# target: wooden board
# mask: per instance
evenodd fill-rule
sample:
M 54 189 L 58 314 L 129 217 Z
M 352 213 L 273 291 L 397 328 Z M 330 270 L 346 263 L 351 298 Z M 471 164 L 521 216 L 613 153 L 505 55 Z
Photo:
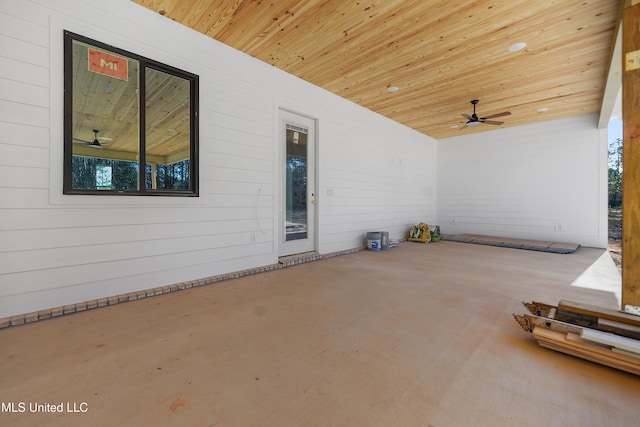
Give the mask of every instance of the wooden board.
M 601 319 L 605 319 L 640 327 L 640 316 L 630 314 L 619 311 L 604 308 L 582 303 L 566 300 L 560 300 L 557 307 L 565 310 L 597 317 Z
M 575 334 L 566 334 L 538 327 L 534 329 L 533 334 L 540 346 L 575 356 L 580 358 L 598 363 L 638 375 L 640 375 L 640 360 L 634 357 L 612 351 L 611 349 L 592 344 L 585 341 Z
M 637 237 L 640 232 L 640 176 L 637 172 L 640 167 L 640 70 L 640 33 L 638 29 L 640 22 L 640 3 L 623 10 L 623 90 L 622 94 L 623 108 L 623 168 L 625 172 L 623 176 L 623 210 L 622 219 L 623 223 L 622 246 L 623 250 L 622 269 L 622 308 L 628 305 L 640 307 L 640 241 Z
M 625 351 L 637 354 L 640 356 L 640 341 L 600 331 L 584 328 L 582 331 L 581 337 L 586 340 L 603 344 L 613 347 L 621 349 Z
M 530 313 L 519 315 L 514 314 L 514 318 L 523 329 L 532 333 L 540 346 L 568 354 L 628 372 L 640 375 L 640 341 L 638 337 L 639 328 L 633 324 L 627 323 L 639 320 L 628 314 L 589 305 L 561 300 L 557 307 L 543 303 L 533 302 L 523 304 Z
M 624 323 L 617 320 L 612 320 L 601 317 L 603 315 L 597 310 L 604 311 L 608 310 L 597 307 L 588 313 L 578 312 L 573 308 L 565 309 L 539 302 L 534 302 L 529 303 L 523 302 L 523 304 L 531 314 L 572 324 L 614 334 L 625 337 L 640 340 L 640 327 L 628 323 Z M 613 312 L 616 314 L 625 314 L 623 313 Z

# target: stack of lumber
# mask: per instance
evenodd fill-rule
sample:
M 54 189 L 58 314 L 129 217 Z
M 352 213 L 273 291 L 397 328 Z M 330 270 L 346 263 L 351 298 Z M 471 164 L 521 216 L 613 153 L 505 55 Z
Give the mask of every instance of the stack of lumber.
M 562 300 L 555 306 L 537 302 L 523 303 L 529 312 L 522 315 L 513 314 L 516 320 L 525 331 L 532 333 L 540 346 L 595 362 L 640 376 L 640 317 L 626 313 L 569 301 Z

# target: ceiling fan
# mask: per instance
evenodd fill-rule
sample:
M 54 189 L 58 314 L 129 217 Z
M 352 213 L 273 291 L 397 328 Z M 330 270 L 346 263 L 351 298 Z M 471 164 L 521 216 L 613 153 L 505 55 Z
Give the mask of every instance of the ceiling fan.
M 467 114 L 460 114 L 468 120 L 463 128 L 470 126 L 475 126 L 483 124 L 483 123 L 495 125 L 501 125 L 505 122 L 499 121 L 487 120 L 499 117 L 511 115 L 511 113 L 507 111 L 500 113 L 495 114 L 485 117 L 478 117 L 476 113 L 476 106 L 480 100 L 476 100 L 478 99 L 470 101 L 473 106 L 473 113 L 471 116 Z
M 105 142 L 110 142 L 111 138 L 102 137 L 98 137 L 99 130 L 93 129 L 94 135 L 94 140 L 92 141 L 88 141 L 76 139 L 75 138 L 73 142 L 76 144 L 79 144 L 88 146 L 92 148 L 95 148 L 102 149 Z M 102 144 L 99 140 L 99 139 L 103 141 Z

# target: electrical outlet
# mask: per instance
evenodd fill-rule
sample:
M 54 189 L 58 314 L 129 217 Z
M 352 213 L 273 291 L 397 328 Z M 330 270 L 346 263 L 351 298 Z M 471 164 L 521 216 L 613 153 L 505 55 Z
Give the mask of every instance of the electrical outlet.
M 555 226 L 555 231 L 558 232 L 566 232 L 566 225 L 564 224 L 556 223 Z
M 640 315 L 640 308 L 639 306 L 635 306 L 630 304 L 626 304 L 625 307 L 625 312 L 628 313 L 636 315 Z
M 250 235 L 250 241 L 252 242 L 256 242 L 257 238 L 256 239 L 256 234 L 255 232 L 251 232 Z
M 452 224 L 456 224 L 456 220 L 453 216 L 451 219 L 450 217 L 450 223 Z

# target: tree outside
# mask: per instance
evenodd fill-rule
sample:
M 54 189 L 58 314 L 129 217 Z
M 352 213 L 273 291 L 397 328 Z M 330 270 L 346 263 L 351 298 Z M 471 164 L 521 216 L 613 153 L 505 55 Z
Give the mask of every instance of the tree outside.
M 622 138 L 616 138 L 615 140 L 609 143 L 608 172 L 609 208 L 621 208 L 622 204 L 622 157 L 623 143 Z
M 112 190 L 135 191 L 139 190 L 139 166 L 136 162 L 97 158 L 92 157 L 72 156 L 72 176 L 74 189 L 103 190 Z M 190 169 L 189 160 L 185 160 L 167 165 L 161 164 L 156 165 L 155 177 L 157 189 L 174 190 L 189 190 L 189 177 Z M 145 185 L 147 189 L 154 188 L 152 184 L 152 169 L 151 164 L 147 162 L 145 172 Z
M 620 269 L 622 264 L 622 247 L 621 243 L 622 235 L 622 199 L 623 195 L 622 188 L 622 182 L 623 166 L 622 162 L 623 144 L 623 139 L 619 137 L 609 142 L 608 153 L 608 200 L 609 216 L 608 221 L 609 227 L 609 242 L 608 246 L 609 252 L 617 267 Z

